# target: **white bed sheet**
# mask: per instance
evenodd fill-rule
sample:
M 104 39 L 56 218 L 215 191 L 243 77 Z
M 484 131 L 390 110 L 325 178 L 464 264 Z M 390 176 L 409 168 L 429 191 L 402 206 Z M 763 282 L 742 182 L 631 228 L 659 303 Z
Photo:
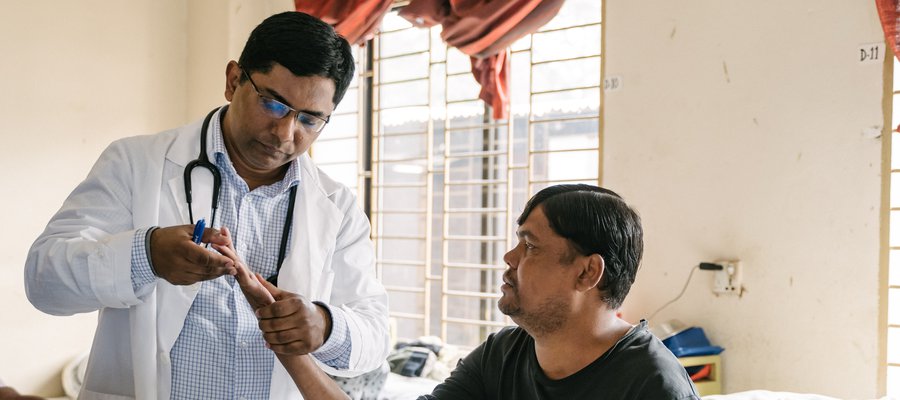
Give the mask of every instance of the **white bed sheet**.
M 843 400 L 837 398 L 821 395 L 804 393 L 778 392 L 763 390 L 753 390 L 723 395 L 710 395 L 702 397 L 703 400 Z M 891 398 L 885 397 L 879 400 L 892 400 Z
M 407 377 L 394 373 L 390 373 L 381 392 L 379 394 L 379 400 L 415 400 L 421 395 L 431 393 L 435 387 L 439 382 L 431 379 L 418 377 Z

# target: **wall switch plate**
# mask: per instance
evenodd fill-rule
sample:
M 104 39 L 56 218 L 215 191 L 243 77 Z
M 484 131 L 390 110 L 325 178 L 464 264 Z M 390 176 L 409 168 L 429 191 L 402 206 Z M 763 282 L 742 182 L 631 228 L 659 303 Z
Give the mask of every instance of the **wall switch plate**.
M 742 291 L 742 263 L 738 260 L 718 260 L 716 263 L 723 266 L 723 270 L 714 271 L 713 290 L 714 293 L 719 294 L 740 295 Z

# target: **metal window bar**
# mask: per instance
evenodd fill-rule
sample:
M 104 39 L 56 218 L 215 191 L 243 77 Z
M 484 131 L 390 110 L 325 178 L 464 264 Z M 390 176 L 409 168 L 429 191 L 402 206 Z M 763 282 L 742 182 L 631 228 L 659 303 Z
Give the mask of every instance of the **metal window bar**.
M 534 95 L 538 95 L 554 93 L 558 93 L 574 91 L 579 90 L 594 89 L 600 87 L 597 85 L 590 86 L 584 86 L 570 87 L 559 89 L 548 90 L 540 91 L 531 91 L 532 96 Z M 536 120 L 532 119 L 532 122 L 540 122 L 547 121 L 544 119 Z
M 467 126 L 458 126 L 446 128 L 447 132 L 460 131 L 473 130 L 478 129 L 482 129 L 486 127 L 492 128 L 507 127 L 508 123 L 507 122 L 495 123 L 493 122 L 488 124 Z M 473 100 L 467 100 L 464 102 L 470 102 Z
M 482 270 L 505 270 L 505 267 L 489 264 L 462 263 L 460 262 L 449 262 L 444 264 L 445 269 L 446 268 L 471 269 Z
M 505 184 L 508 182 L 504 179 L 482 179 L 480 180 L 469 180 L 451 181 L 445 182 L 445 185 L 452 186 L 481 186 L 492 185 Z M 445 156 L 446 162 L 449 162 L 449 158 Z M 446 164 L 444 171 L 448 171 Z
M 576 25 L 573 25 L 555 28 L 547 29 L 540 29 L 538 32 L 534 33 L 538 35 L 542 34 L 561 31 L 565 30 L 582 28 L 587 27 L 593 26 L 602 25 L 602 19 L 601 22 L 594 22 Z
M 393 291 L 413 293 L 423 293 L 425 288 L 419 287 L 398 286 L 396 285 L 384 285 L 386 290 Z
M 417 82 L 430 79 L 428 76 L 420 76 L 416 77 L 397 80 L 383 81 L 375 85 L 375 86 L 379 88 L 396 84 L 408 83 Z M 419 53 L 413 53 L 416 54 L 421 54 Z
M 447 213 L 502 213 L 507 211 L 503 208 L 455 208 L 453 209 L 448 209 L 444 211 Z
M 401 318 L 419 320 L 425 320 L 426 318 L 425 314 L 417 313 L 392 312 L 391 311 L 391 316 L 395 318 Z
M 388 183 L 374 184 L 372 185 L 373 189 L 390 188 L 419 188 L 426 187 L 426 183 L 422 182 L 416 183 Z M 373 174 L 375 173 L 373 170 Z
M 415 130 L 414 131 L 398 132 L 387 133 L 383 133 L 375 132 L 373 136 L 376 138 L 394 137 L 405 136 L 421 135 L 429 133 L 427 131 Z
M 601 55 L 597 54 L 592 55 L 588 55 L 572 57 L 563 58 L 548 60 L 533 62 L 531 66 L 535 66 L 544 64 L 557 63 L 584 59 L 595 58 L 599 59 Z
M 386 240 L 419 240 L 423 241 L 427 238 L 419 235 L 406 235 L 396 234 L 390 235 L 378 234 L 374 236 L 379 239 Z
M 402 162 L 417 161 L 424 160 L 427 158 L 419 157 L 402 157 L 400 158 L 378 158 L 377 161 L 388 162 Z
M 425 214 L 429 211 L 425 210 L 415 210 L 417 209 L 402 210 L 383 209 L 379 210 L 380 215 L 381 214 Z
M 499 322 L 480 320 L 473 319 L 455 318 L 449 317 L 445 319 L 445 322 L 452 323 L 464 324 L 481 326 L 488 327 L 500 328 L 510 325 L 506 322 Z
M 344 165 L 348 165 L 352 164 L 355 166 L 359 164 L 360 163 L 356 160 L 346 160 L 344 161 L 320 161 L 316 162 L 317 167 L 318 166 L 327 166 Z

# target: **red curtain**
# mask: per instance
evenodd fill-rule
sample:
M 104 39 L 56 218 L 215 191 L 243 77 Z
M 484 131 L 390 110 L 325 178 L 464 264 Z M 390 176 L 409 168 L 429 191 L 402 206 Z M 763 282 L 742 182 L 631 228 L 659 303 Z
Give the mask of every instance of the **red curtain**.
M 891 48 L 898 59 L 900 59 L 900 51 L 898 51 L 898 41 L 900 41 L 900 0 L 876 0 L 876 4 L 887 43 Z M 900 124 L 893 130 L 900 132 Z
M 876 0 L 876 4 L 880 18 L 881 24 L 887 41 L 898 58 L 900 58 L 900 51 L 898 51 L 898 42 L 900 38 L 900 31 L 898 31 L 898 25 L 900 25 L 900 0 Z
M 430 27 L 437 24 L 442 24 L 442 38 L 449 45 L 455 47 L 471 57 L 473 75 L 482 88 L 479 97 L 492 106 L 495 119 L 508 118 L 509 90 L 508 86 L 509 66 L 507 48 L 517 40 L 533 32 L 551 20 L 558 12 L 564 0 L 412 0 L 399 14 L 418 27 Z M 335 27 L 336 31 L 352 43 L 361 44 L 370 39 L 380 24 L 384 15 L 391 7 L 393 0 L 294 0 L 296 10 L 315 16 Z
M 400 11 L 400 15 L 418 27 L 430 27 L 437 24 L 442 24 L 442 38 L 449 45 L 457 48 L 472 58 L 472 70 L 475 78 L 482 87 L 479 97 L 492 106 L 494 119 L 508 118 L 509 91 L 508 87 L 509 65 L 507 48 L 517 40 L 533 32 L 551 20 L 558 12 L 564 0 L 413 0 Z
M 360 45 L 372 37 L 380 24 L 383 17 L 391 7 L 393 0 L 294 0 L 295 10 L 315 16 L 332 25 L 336 31 L 351 43 Z

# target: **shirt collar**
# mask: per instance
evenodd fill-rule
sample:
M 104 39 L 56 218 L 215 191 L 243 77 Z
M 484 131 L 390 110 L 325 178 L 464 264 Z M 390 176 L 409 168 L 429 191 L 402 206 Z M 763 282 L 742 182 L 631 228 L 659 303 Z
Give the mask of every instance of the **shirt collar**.
M 228 174 L 242 182 L 233 165 L 224 143 L 223 132 L 221 128 L 221 122 L 227 109 L 227 105 L 219 110 L 210 123 L 212 132 L 212 153 L 214 158 L 218 164 L 224 164 Z M 267 186 L 275 188 L 278 193 L 286 192 L 293 186 L 299 184 L 300 178 L 299 163 L 299 159 L 295 159 L 290 162 L 284 178 L 281 181 Z

